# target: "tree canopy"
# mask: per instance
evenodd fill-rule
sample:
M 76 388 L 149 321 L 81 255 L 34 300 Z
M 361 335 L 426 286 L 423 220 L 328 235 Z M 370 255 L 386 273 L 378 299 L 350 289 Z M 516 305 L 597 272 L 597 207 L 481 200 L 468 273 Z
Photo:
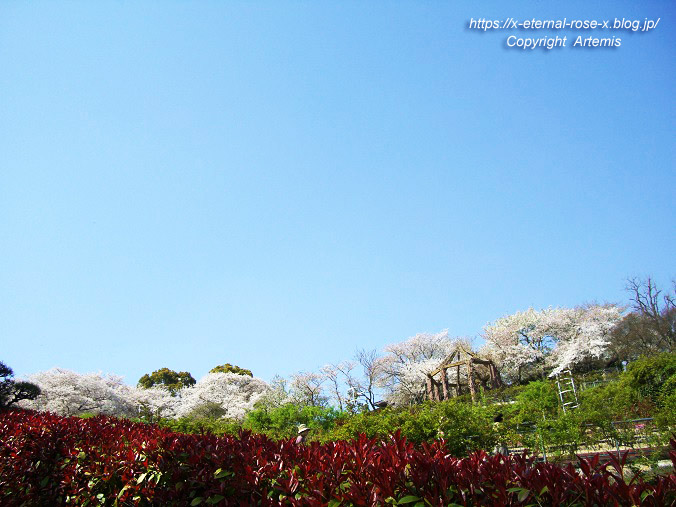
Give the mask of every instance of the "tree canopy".
M 22 400 L 32 400 L 39 396 L 41 392 L 38 386 L 29 382 L 13 380 L 14 374 L 12 368 L 0 361 L 0 409 L 8 407 Z
M 236 365 L 232 365 L 229 363 L 225 363 L 225 364 L 217 366 L 211 369 L 209 373 L 233 373 L 241 375 L 245 375 L 253 377 L 251 370 L 245 369 L 240 367 Z
M 138 384 L 139 386 L 147 389 L 156 386 L 164 387 L 173 393 L 174 393 L 183 388 L 195 385 L 196 381 L 189 372 L 177 372 L 165 367 L 155 371 L 150 374 L 146 374 L 140 378 Z

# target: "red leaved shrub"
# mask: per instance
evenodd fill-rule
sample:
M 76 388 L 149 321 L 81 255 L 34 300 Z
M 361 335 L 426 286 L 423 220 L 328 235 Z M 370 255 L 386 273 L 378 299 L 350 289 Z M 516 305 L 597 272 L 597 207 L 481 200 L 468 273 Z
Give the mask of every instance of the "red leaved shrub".
M 0 505 L 159 505 L 380 505 L 388 503 L 446 506 L 450 504 L 498 506 L 511 505 L 669 505 L 676 502 L 676 475 L 662 476 L 647 484 L 638 477 L 626 482 L 623 477 L 624 462 L 611 455 L 609 463 L 601 464 L 598 457 L 588 460 L 580 459 L 579 468 L 538 462 L 527 456 L 490 456 L 481 450 L 463 459 L 449 456 L 443 441 L 415 446 L 397 434 L 385 442 L 363 437 L 353 441 L 303 445 L 290 441 L 275 442 L 264 436 L 242 431 L 238 437 L 178 434 L 159 427 L 101 416 L 89 419 L 69 418 L 29 411 L 10 411 L 0 414 Z M 671 456 L 676 467 L 676 441 L 672 440 Z

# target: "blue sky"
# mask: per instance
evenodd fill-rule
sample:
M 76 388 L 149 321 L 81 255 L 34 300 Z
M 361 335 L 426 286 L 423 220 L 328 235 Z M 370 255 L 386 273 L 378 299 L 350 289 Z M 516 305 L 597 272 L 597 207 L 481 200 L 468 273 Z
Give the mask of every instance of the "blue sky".
M 567 2 L 312 2 L 264 2 L 2 2 L 0 10 L 0 356 L 20 376 L 58 366 L 82 372 L 99 371 L 121 374 L 131 385 L 143 374 L 165 366 L 201 377 L 213 366 L 230 361 L 265 379 L 350 358 L 357 347 L 378 349 L 423 331 L 478 337 L 485 323 L 527 307 L 572 306 L 590 301 L 626 303 L 625 277 L 651 275 L 666 289 L 675 273 L 674 69 L 675 10 L 672 2 L 571 1 Z M 477 32 L 466 29 L 469 18 L 662 18 L 651 33 L 618 32 L 621 48 L 519 51 L 504 47 L 509 32 Z M 516 32 L 524 36 L 544 36 L 547 32 Z

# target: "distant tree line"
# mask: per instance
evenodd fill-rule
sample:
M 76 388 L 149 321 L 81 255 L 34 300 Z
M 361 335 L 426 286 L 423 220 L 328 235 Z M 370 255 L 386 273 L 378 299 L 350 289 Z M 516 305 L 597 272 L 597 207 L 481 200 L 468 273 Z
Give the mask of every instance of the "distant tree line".
M 288 404 L 311 407 L 335 407 L 340 411 L 355 413 L 371 411 L 385 405 L 410 406 L 425 399 L 425 379 L 459 344 L 466 348 L 472 347 L 471 339 L 453 336 L 445 330 L 438 333 L 420 333 L 404 341 L 386 346 L 381 354 L 375 350 L 358 350 L 353 358 L 325 365 L 318 371 L 297 372 L 288 379 L 276 377 L 269 383 L 253 376 L 251 370 L 227 363 L 212 368 L 206 376 L 198 381 L 187 371 L 178 372 L 165 367 L 142 376 L 136 387 L 126 386 L 121 378 L 113 375 L 81 374 L 59 368 L 29 376 L 28 382 L 14 382 L 11 369 L 2 364 L 0 399 L 3 407 L 15 404 L 71 416 L 83 412 L 125 415 L 142 415 L 147 418 L 182 417 L 191 414 L 206 414 L 235 419 L 241 418 L 255 407 L 271 410 Z M 651 278 L 628 280 L 630 306 L 624 307 L 614 304 L 587 304 L 572 308 L 529 309 L 499 318 L 483 327 L 484 345 L 474 352 L 481 356 L 492 359 L 506 382 L 515 385 L 546 378 L 567 369 L 578 372 L 620 365 L 642 356 L 674 351 L 676 319 L 675 299 L 676 283 L 670 291 L 663 292 Z M 450 378 L 450 383 L 467 380 Z

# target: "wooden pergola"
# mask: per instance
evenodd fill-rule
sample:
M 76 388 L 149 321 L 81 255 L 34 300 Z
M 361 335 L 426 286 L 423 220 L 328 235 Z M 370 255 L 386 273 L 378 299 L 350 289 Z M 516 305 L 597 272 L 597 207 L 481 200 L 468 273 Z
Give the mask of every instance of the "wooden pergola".
M 461 395 L 465 389 L 469 390 L 473 401 L 475 400 L 477 370 L 475 365 L 483 365 L 487 373 L 477 379 L 487 389 L 501 387 L 502 383 L 499 371 L 492 361 L 480 358 L 462 346 L 458 346 L 441 364 L 437 369 L 427 374 L 426 389 L 427 399 L 434 401 L 446 400 L 452 397 Z M 453 373 L 455 382 L 449 382 L 449 368 Z M 466 376 L 466 382 L 461 382 L 461 375 L 463 369 Z M 440 374 L 439 379 L 434 378 Z

